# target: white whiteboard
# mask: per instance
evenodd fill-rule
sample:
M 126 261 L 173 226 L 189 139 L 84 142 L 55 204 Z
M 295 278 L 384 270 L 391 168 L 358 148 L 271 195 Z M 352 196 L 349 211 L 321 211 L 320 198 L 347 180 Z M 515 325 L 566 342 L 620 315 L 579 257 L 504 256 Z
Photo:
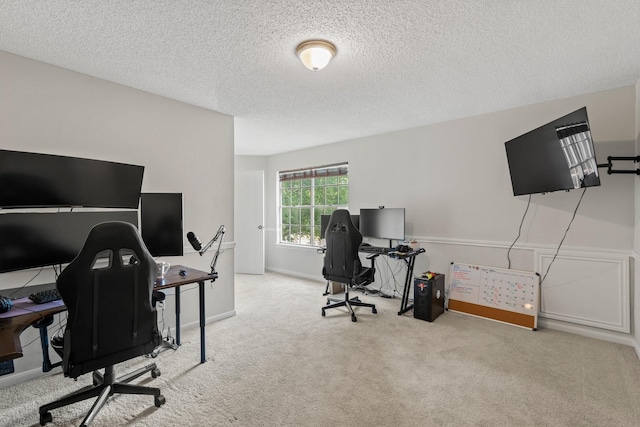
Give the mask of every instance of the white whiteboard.
M 451 265 L 449 277 L 449 296 L 448 309 L 533 329 L 537 329 L 537 317 L 539 309 L 539 277 L 536 273 L 517 270 L 506 269 L 453 262 Z

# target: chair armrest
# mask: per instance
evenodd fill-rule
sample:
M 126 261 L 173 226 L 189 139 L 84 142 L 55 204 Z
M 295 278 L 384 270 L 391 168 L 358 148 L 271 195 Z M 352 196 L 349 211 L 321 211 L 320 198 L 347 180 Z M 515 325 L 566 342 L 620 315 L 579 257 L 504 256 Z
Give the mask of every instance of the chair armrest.
M 371 261 L 371 267 L 369 267 L 375 271 L 375 258 L 377 258 L 380 254 L 381 253 L 377 253 L 369 255 L 365 258 Z

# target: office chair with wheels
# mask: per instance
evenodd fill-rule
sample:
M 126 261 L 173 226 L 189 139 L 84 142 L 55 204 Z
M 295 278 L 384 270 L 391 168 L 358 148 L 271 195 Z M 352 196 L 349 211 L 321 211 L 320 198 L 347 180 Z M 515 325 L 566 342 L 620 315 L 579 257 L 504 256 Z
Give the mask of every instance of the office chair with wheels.
M 374 282 L 375 271 L 374 260 L 378 253 L 367 257 L 371 262 L 371 267 L 363 267 L 360 260 L 358 251 L 362 240 L 362 236 L 357 228 L 353 225 L 349 212 L 345 210 L 336 210 L 332 214 L 325 232 L 326 250 L 324 259 L 323 276 L 328 281 L 333 281 L 345 284 L 345 295 L 344 300 L 337 300 L 329 298 L 326 305 L 322 308 L 322 316 L 326 315 L 325 310 L 340 307 L 346 307 L 349 311 L 353 322 L 357 321 L 354 311 L 353 306 L 371 307 L 373 313 L 377 313 L 375 305 L 363 302 L 357 297 L 349 298 L 349 288 L 357 285 L 364 286 Z
M 162 406 L 166 402 L 158 388 L 127 384 L 147 372 L 154 378 L 161 374 L 154 362 L 121 378 L 116 378 L 114 365 L 141 355 L 148 355 L 160 344 L 161 338 L 157 326 L 155 309 L 152 305 L 152 292 L 157 273 L 156 263 L 148 251 L 135 227 L 126 222 L 106 222 L 97 225 L 91 230 L 82 249 L 74 260 L 62 271 L 57 281 L 57 288 L 68 310 L 68 318 L 62 341 L 51 344 L 61 357 L 64 376 L 74 378 L 93 371 L 93 384 L 39 408 L 40 426 L 52 421 L 51 410 L 96 397 L 97 399 L 82 422 L 83 427 L 92 421 L 113 393 L 153 395 L 156 408 Z M 104 373 L 97 372 L 104 367 Z

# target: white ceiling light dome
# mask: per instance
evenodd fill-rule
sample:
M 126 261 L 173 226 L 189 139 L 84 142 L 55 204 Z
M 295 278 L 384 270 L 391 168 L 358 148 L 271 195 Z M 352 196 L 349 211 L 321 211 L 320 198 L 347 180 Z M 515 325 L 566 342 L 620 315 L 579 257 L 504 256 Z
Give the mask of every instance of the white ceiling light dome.
M 321 40 L 310 40 L 302 43 L 296 48 L 296 52 L 302 63 L 309 69 L 313 71 L 317 71 L 323 69 L 331 60 L 336 54 L 336 48 L 332 43 Z

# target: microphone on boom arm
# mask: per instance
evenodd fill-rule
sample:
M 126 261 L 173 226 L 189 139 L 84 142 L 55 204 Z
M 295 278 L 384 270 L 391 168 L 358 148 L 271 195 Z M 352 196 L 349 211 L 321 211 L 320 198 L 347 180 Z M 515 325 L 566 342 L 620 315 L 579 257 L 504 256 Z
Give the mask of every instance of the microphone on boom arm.
M 224 225 L 221 225 L 213 238 L 203 247 L 201 242 L 195 234 L 195 233 L 191 231 L 187 233 L 187 238 L 192 247 L 202 256 L 215 242 L 219 240 L 216 252 L 212 260 L 211 265 L 211 274 L 214 280 L 218 277 L 218 273 L 214 270 L 217 262 L 218 257 L 221 253 L 221 246 L 224 235 L 226 229 Z
M 198 238 L 193 232 L 188 232 L 187 234 L 187 238 L 192 247 L 197 251 L 200 251 L 202 247 L 201 241 Z

